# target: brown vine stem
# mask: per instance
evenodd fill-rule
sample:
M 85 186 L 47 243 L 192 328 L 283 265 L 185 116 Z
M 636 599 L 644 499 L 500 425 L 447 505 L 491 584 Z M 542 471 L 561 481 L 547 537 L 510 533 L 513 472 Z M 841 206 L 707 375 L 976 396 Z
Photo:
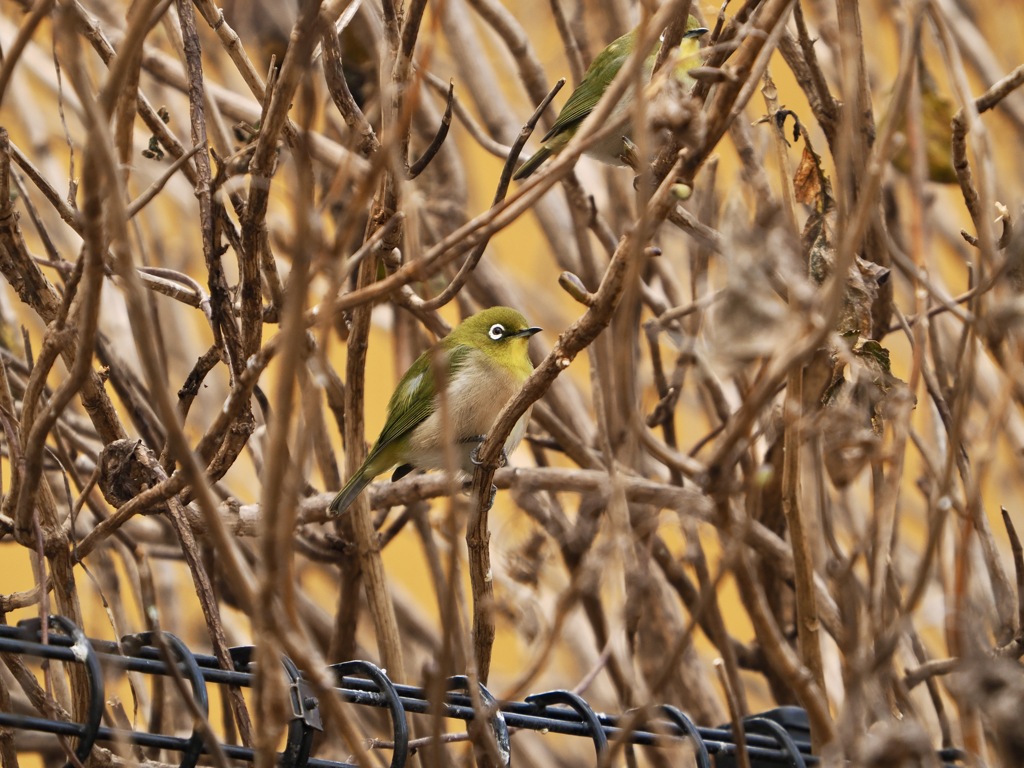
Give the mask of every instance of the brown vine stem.
M 377 641 L 383 663 L 396 680 L 405 680 L 404 659 L 393 605 L 380 553 L 380 545 L 370 517 L 365 495 L 361 495 L 349 512 L 358 547 L 358 553 L 365 585 L 365 592 L 377 634 Z M 359 467 L 365 455 L 363 421 L 362 417 L 365 387 L 365 363 L 371 306 L 363 305 L 352 312 L 352 324 L 347 347 L 347 358 L 345 398 L 345 416 L 346 476 L 351 476 Z M 365 285 L 375 278 L 377 267 L 375 260 L 365 259 L 359 267 L 359 285 Z
M 271 182 L 276 168 L 278 139 L 288 123 L 288 114 L 297 89 L 309 70 L 309 60 L 317 38 L 320 2 L 307 2 L 302 4 L 299 17 L 292 32 L 292 42 L 289 46 L 273 89 L 268 89 L 269 102 L 265 106 L 254 152 L 249 164 L 250 181 L 247 205 L 242 223 L 241 286 L 241 352 L 244 361 L 259 349 L 262 331 L 261 282 L 260 277 L 261 249 L 266 248 L 266 220 Z
M 246 565 L 239 559 L 234 541 L 229 537 L 218 514 L 212 490 L 188 443 L 177 417 L 177 411 L 168 391 L 165 374 L 152 339 L 154 335 L 144 288 L 133 263 L 126 226 L 127 218 L 119 174 L 113 171 L 117 166 L 112 139 L 86 83 L 75 83 L 81 89 L 80 98 L 90 111 L 91 126 L 100 138 L 95 143 L 98 160 L 107 180 L 117 191 L 104 197 L 115 268 L 123 283 L 130 323 L 146 380 L 156 408 L 168 432 L 168 439 L 172 446 L 172 453 L 182 466 L 182 470 L 194 492 L 218 551 L 219 561 L 237 596 L 243 605 L 252 606 L 251 576 Z
M 669 174 L 648 203 L 640 220 L 646 225 L 635 227 L 621 240 L 586 313 L 561 334 L 553 349 L 530 377 L 516 396 L 502 410 L 478 453 L 480 464 L 473 477 L 471 495 L 475 505 L 466 533 L 473 601 L 473 637 L 475 658 L 480 681 L 487 684 L 495 629 L 494 624 L 488 524 L 489 498 L 492 480 L 500 458 L 501 447 L 516 422 L 532 403 L 536 402 L 581 351 L 591 344 L 608 325 L 625 290 L 630 264 L 641 255 L 644 244 L 675 203 L 672 187 L 673 174 Z M 673 173 L 682 165 L 679 159 Z
M 814 573 L 813 545 L 811 539 L 813 527 L 805 523 L 808 513 L 801 503 L 801 454 L 804 442 L 804 364 L 792 366 L 787 377 L 783 410 L 783 449 L 781 503 L 793 549 L 795 576 L 797 638 L 800 657 L 818 687 L 827 698 L 820 635 L 820 627 L 813 583 Z M 780 130 L 772 130 L 773 140 L 781 171 L 782 205 L 790 236 L 796 238 L 798 232 L 791 179 L 792 174 L 784 141 Z M 762 92 L 769 115 L 775 115 L 780 108 L 777 101 L 777 90 L 770 73 L 765 71 Z M 819 752 L 824 745 L 817 729 L 811 733 L 813 747 Z
M 744 597 L 747 608 L 762 650 L 776 669 L 785 674 L 809 716 L 812 733 L 817 733 L 816 738 L 826 744 L 835 740 L 835 728 L 825 695 L 817 685 L 812 674 L 807 670 L 788 643 L 770 610 L 764 590 L 747 559 L 739 557 L 734 562 L 734 572 Z M 722 516 L 730 516 L 730 512 L 725 510 Z M 726 506 L 729 502 L 723 502 L 722 507 Z
M 176 0 L 181 30 L 187 78 L 190 115 L 191 145 L 204 148 L 196 154 L 194 188 L 199 204 L 200 222 L 204 257 L 209 277 L 211 314 L 215 338 L 221 345 L 233 377 L 238 375 L 244 365 L 245 358 L 231 306 L 231 297 L 217 240 L 212 193 L 212 176 L 207 140 L 205 109 L 206 88 L 204 79 L 201 50 L 192 2 L 188 0 Z
M 372 159 L 377 168 L 383 171 L 376 180 L 376 190 L 370 208 L 363 239 L 369 241 L 394 218 L 398 208 L 401 176 L 383 165 L 392 159 L 396 144 L 401 148 L 402 176 L 405 172 L 408 124 L 403 121 L 403 98 L 424 3 L 413 5 L 403 36 L 400 27 L 400 14 L 390 0 L 385 0 L 383 7 L 387 48 L 382 57 L 384 71 L 391 70 L 382 98 L 381 135 L 385 137 L 381 148 Z M 371 519 L 368 505 L 363 494 L 351 508 L 346 525 L 351 525 L 358 551 L 359 573 L 348 570 L 349 577 L 343 585 L 342 594 L 350 594 L 360 573 L 364 581 L 364 592 L 374 626 L 380 658 L 396 680 L 406 680 L 404 656 L 393 602 L 381 557 L 381 545 Z M 364 434 L 365 374 L 372 305 L 366 302 L 353 308 L 347 346 L 344 406 L 345 475 L 349 477 L 358 470 L 366 454 Z M 380 284 L 376 279 L 379 260 L 369 255 L 359 263 L 355 290 Z M 388 254 L 402 243 L 404 228 L 400 222 L 382 240 L 381 251 Z M 336 632 L 335 645 L 341 634 Z M 353 631 L 339 626 L 346 633 Z
M 372 156 L 380 150 L 380 143 L 374 130 L 352 94 L 342 68 L 342 51 L 339 36 L 334 24 L 320 21 L 325 80 L 332 99 L 346 123 L 360 138 L 357 149 L 361 156 Z

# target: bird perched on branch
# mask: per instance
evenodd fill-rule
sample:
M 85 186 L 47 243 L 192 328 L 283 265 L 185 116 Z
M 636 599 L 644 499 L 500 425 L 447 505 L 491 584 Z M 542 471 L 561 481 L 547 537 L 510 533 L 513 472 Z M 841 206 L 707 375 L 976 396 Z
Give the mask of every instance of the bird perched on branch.
M 596 56 L 577 87 L 564 105 L 550 130 L 543 136 L 541 148 L 517 170 L 512 178 L 520 180 L 534 173 L 547 158 L 560 152 L 574 136 L 585 119 L 589 116 L 636 46 L 638 27 L 614 41 Z M 629 135 L 632 127 L 627 124 L 623 129 L 624 135 L 612 135 L 587 150 L 586 154 L 608 164 L 638 167 L 639 159 Z M 699 65 L 699 38 L 709 30 L 701 26 L 696 17 L 690 16 L 676 58 L 675 77 L 687 84 L 693 83 L 686 71 Z M 631 109 L 635 99 L 635 89 L 629 88 L 612 111 L 611 120 Z M 661 44 L 659 40 L 643 63 L 642 82 L 649 83 Z
M 508 307 L 494 307 L 470 316 L 430 349 L 421 354 L 401 379 L 388 404 L 385 425 L 365 460 L 330 504 L 328 515 L 334 517 L 343 513 L 375 476 L 397 466 L 391 480 L 397 480 L 415 469 L 441 469 L 446 467 L 447 448 L 453 449 L 457 468 L 467 473 L 473 472 L 477 449 L 502 409 L 521 387 L 533 369 L 528 353 L 529 338 L 542 329 L 530 326 L 522 314 Z M 504 444 L 504 454 L 511 453 L 524 435 L 529 416 L 529 409 L 518 421 Z M 441 388 L 447 397 L 444 408 L 441 403 Z

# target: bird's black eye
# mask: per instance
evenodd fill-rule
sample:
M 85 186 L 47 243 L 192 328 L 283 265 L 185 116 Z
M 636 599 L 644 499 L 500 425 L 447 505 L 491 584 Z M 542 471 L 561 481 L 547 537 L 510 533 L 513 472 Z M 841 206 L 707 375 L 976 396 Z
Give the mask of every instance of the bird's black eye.
M 503 325 L 497 322 L 496 324 L 492 325 L 488 331 L 488 336 L 493 340 L 500 340 L 505 335 L 505 329 Z

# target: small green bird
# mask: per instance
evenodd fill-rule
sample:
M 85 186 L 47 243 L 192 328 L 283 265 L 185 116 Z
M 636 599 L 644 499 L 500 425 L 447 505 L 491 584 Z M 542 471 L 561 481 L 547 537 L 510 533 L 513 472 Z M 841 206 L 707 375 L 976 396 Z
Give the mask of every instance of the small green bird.
M 522 314 L 508 307 L 493 307 L 470 316 L 436 344 L 434 348 L 421 354 L 401 379 L 388 404 L 385 425 L 363 464 L 352 476 L 330 504 L 327 516 L 334 517 L 343 513 L 375 476 L 397 466 L 391 480 L 397 480 L 415 469 L 445 469 L 446 438 L 452 438 L 459 468 L 467 473 L 473 473 L 475 452 L 504 406 L 514 396 L 533 370 L 528 353 L 529 338 L 542 329 L 530 326 Z M 530 414 L 529 409 L 516 424 L 504 445 L 505 454 L 511 453 L 523 437 Z M 438 365 L 446 371 L 447 423 L 442 421 L 435 370 Z
M 559 152 L 568 144 L 621 69 L 635 47 L 638 29 L 634 29 L 614 41 L 596 56 L 577 87 L 564 105 L 550 130 L 543 136 L 541 148 L 517 170 L 513 178 L 519 180 L 528 177 L 549 157 Z M 628 134 L 631 129 L 628 125 L 623 128 L 627 135 L 612 135 L 587 150 L 586 154 L 611 165 L 637 165 L 635 147 Z M 699 38 L 708 31 L 691 15 L 687 23 L 687 30 L 680 44 L 675 66 L 677 79 L 688 80 L 687 70 L 699 65 Z M 636 99 L 632 89 L 628 89 L 614 109 L 611 120 L 629 110 Z M 658 41 L 644 63 L 642 77 L 644 83 L 649 82 L 661 43 Z

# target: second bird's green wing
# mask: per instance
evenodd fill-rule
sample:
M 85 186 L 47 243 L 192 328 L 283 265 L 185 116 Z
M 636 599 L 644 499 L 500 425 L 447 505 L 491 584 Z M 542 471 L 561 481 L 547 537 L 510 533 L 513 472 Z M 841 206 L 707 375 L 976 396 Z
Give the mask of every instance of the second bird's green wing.
M 368 464 L 427 419 L 433 411 L 437 388 L 429 350 L 417 359 L 402 378 L 389 402 L 385 424 L 367 459 Z M 469 350 L 463 346 L 448 350 L 441 350 L 440 354 L 447 355 L 448 375 L 452 377 L 464 363 Z
M 559 113 L 554 124 L 541 141 L 545 142 L 570 126 L 583 121 L 592 111 L 608 86 L 618 73 L 633 47 L 637 30 L 632 30 L 614 41 L 596 57 Z

